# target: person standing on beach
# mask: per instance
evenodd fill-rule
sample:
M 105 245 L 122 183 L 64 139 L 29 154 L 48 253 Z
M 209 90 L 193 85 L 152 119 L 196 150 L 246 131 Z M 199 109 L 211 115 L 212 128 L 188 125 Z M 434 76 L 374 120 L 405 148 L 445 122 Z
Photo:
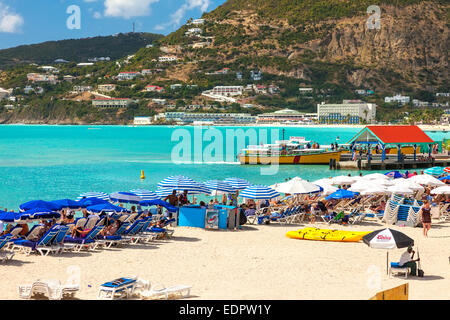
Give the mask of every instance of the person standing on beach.
M 177 207 L 178 205 L 178 198 L 176 194 L 176 190 L 173 190 L 172 194 L 171 194 L 165 198 L 164 197 L 164 201 L 168 201 L 170 205 L 175 206 L 173 207 Z
M 431 211 L 430 204 L 428 200 L 425 200 L 423 206 L 419 212 L 419 216 L 420 215 L 423 227 L 423 233 L 425 237 L 428 237 L 428 232 L 431 228 Z

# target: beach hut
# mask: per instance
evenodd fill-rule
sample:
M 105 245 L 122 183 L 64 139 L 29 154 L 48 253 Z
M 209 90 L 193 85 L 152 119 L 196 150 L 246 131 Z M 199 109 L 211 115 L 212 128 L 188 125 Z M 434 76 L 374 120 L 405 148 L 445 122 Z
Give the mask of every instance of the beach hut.
M 367 126 L 355 135 L 348 143 L 354 147 L 357 145 L 371 147 L 380 146 L 382 151 L 382 161 L 386 160 L 386 147 L 397 147 L 398 161 L 401 161 L 401 148 L 406 146 L 414 148 L 414 161 L 416 158 L 417 148 L 427 146 L 430 151 L 434 142 L 426 133 L 417 126 L 407 125 L 382 125 L 378 126 L 372 125 L 374 126 Z

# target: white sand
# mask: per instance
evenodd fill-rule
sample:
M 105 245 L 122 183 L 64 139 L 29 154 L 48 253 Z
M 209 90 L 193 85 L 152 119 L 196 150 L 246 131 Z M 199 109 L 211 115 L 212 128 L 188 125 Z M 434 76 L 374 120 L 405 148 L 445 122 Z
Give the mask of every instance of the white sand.
M 75 265 L 81 268 L 81 289 L 76 296 L 81 299 L 95 299 L 100 284 L 122 276 L 133 275 L 168 286 L 182 284 L 192 285 L 192 298 L 198 299 L 369 299 L 378 291 L 388 289 L 407 282 L 410 286 L 410 299 L 450 299 L 449 283 L 450 275 L 450 223 L 434 223 L 428 239 L 423 237 L 421 228 L 392 227 L 405 233 L 414 239 L 419 249 L 426 278 L 388 278 L 386 274 L 386 251 L 373 249 L 362 243 L 342 243 L 295 240 L 284 237 L 287 231 L 300 229 L 304 226 L 281 226 L 277 224 L 258 226 L 246 226 L 242 231 L 209 231 L 191 228 L 176 228 L 173 240 L 161 240 L 152 244 L 131 246 L 84 253 L 65 253 L 59 256 L 28 256 L 16 254 L 13 261 L 0 266 L 1 289 L 0 299 L 18 299 L 18 285 L 40 278 L 55 278 L 65 282 L 68 276 L 67 267 Z M 385 227 L 375 222 L 357 226 L 332 226 L 339 229 L 375 230 Z M 390 251 L 390 257 L 397 262 L 404 249 Z M 327 228 L 325 224 L 318 222 L 317 226 Z

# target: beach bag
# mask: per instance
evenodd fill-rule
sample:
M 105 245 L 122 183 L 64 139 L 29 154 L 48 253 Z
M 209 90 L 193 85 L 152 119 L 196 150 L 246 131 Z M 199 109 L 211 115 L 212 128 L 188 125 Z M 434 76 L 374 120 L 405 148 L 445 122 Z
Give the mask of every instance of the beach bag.
M 424 272 L 421 268 L 420 260 L 418 262 L 418 266 L 417 275 L 419 277 L 424 277 Z M 420 259 L 419 251 L 418 252 L 418 258 Z

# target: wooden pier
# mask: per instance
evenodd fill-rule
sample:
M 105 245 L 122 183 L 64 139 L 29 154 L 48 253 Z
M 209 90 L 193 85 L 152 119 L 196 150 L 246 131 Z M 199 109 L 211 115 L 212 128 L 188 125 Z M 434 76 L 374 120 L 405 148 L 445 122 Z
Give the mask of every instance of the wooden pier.
M 351 161 L 351 155 L 342 155 L 340 160 L 336 165 L 336 169 L 351 170 L 388 170 L 411 169 L 417 169 L 428 168 L 436 166 L 440 166 L 445 167 L 450 166 L 450 156 L 446 154 L 433 155 L 432 159 L 425 159 L 429 155 L 417 155 L 416 162 L 412 155 L 407 155 L 402 161 L 398 161 L 397 155 L 388 155 L 384 161 L 381 160 L 381 155 L 373 155 L 370 163 L 366 157 L 358 161 Z

